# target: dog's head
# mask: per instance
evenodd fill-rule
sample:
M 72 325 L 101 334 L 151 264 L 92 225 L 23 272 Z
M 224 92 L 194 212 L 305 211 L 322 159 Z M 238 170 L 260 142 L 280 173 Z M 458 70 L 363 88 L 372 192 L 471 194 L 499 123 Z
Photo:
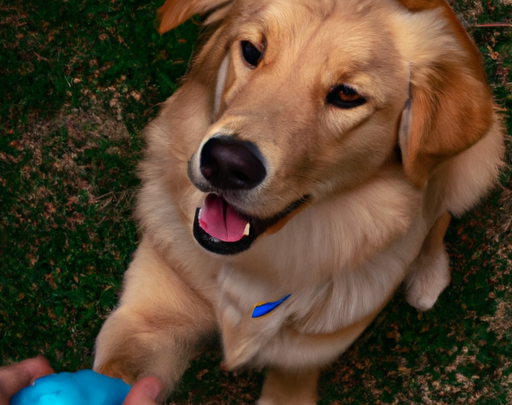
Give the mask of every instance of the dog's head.
M 401 166 L 406 177 L 418 188 L 424 187 L 439 163 L 465 150 L 484 136 L 492 121 L 492 101 L 476 50 L 448 6 L 441 0 L 316 0 L 168 0 L 161 9 L 161 33 L 171 29 L 196 13 L 212 11 L 205 23 L 214 26 L 213 32 L 194 60 L 188 79 L 206 82 L 211 102 L 211 124 L 188 164 L 188 175 L 193 184 L 208 195 L 202 208 L 196 214 L 194 234 L 203 247 L 216 253 L 231 254 L 246 250 L 260 234 L 276 230 L 304 205 L 355 187 L 387 170 Z

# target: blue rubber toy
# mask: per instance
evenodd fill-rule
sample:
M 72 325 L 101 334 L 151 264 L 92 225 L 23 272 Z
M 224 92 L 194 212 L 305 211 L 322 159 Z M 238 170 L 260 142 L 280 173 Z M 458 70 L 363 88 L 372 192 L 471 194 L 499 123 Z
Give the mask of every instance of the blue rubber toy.
M 118 379 L 99 374 L 91 370 L 82 370 L 75 373 L 71 373 L 65 372 L 48 375 L 35 380 L 34 384 L 24 388 L 12 397 L 9 405 L 122 405 L 131 387 L 131 386 Z

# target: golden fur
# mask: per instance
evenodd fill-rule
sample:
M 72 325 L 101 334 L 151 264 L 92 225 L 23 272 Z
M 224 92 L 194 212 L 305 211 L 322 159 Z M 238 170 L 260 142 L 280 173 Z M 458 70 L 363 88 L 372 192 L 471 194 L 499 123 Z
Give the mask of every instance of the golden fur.
M 142 185 L 136 210 L 143 238 L 126 274 L 120 304 L 105 323 L 97 339 L 94 369 L 132 382 L 149 374 L 161 378 L 169 394 L 189 363 L 213 334 L 221 333 L 227 369 L 245 366 L 269 368 L 259 404 L 315 404 L 318 370 L 336 359 L 362 332 L 405 280 L 407 300 L 420 310 L 430 309 L 451 278 L 442 240 L 452 214 L 459 215 L 474 205 L 494 184 L 503 156 L 503 137 L 476 48 L 444 0 L 167 0 L 161 11 L 160 33 L 170 30 L 194 14 L 209 11 L 210 37 L 197 53 L 181 88 L 166 102 L 160 114 L 146 129 L 147 149 L 141 168 Z M 248 250 L 230 257 L 211 253 L 200 247 L 191 234 L 195 211 L 206 196 L 194 186 L 205 182 L 199 169 L 199 153 L 207 141 L 218 132 L 254 143 L 265 158 L 267 174 L 260 186 L 230 195 L 232 205 L 256 217 L 271 217 L 305 194 L 309 201 L 267 230 Z M 325 104 L 326 93 L 340 83 L 348 83 L 367 99 L 365 104 L 348 110 Z M 242 61 L 240 44 L 244 39 L 265 49 L 263 58 L 255 69 Z M 290 298 L 265 318 L 251 319 L 252 308 L 258 302 L 276 300 L 290 293 Z

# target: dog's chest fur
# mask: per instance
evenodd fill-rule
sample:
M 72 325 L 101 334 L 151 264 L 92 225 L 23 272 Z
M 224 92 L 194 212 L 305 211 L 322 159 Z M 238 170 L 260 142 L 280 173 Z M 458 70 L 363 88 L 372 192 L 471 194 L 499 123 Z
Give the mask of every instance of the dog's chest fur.
M 276 234 L 267 236 L 253 246 L 250 251 L 224 260 L 217 277 L 217 313 L 224 343 L 226 364 L 233 368 L 248 362 L 264 365 L 276 352 L 285 358 L 297 358 L 285 355 L 287 350 L 296 351 L 302 340 L 296 337 L 335 334 L 380 309 L 404 278 L 406 270 L 417 254 L 429 228 L 424 217 L 417 209 L 420 194 L 404 182 L 396 180 L 378 179 L 354 193 L 325 201 L 300 213 Z M 266 316 L 257 319 L 251 316 L 254 307 L 258 302 L 275 301 L 289 294 L 289 298 Z M 324 364 L 331 360 L 314 351 L 318 364 Z M 335 210 L 337 215 L 324 215 L 325 210 Z M 338 233 L 342 238 L 331 238 L 332 231 Z M 386 198 L 382 198 L 382 188 L 387 188 Z M 372 192 L 379 193 L 380 199 L 372 198 Z M 283 251 L 295 252 L 284 256 Z M 311 345 L 306 338 L 302 344 Z M 295 236 L 308 234 L 308 238 Z

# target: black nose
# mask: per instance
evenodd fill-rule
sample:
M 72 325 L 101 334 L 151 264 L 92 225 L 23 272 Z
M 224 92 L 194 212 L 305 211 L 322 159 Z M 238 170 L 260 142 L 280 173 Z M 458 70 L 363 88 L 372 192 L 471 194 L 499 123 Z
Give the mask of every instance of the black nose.
M 200 159 L 200 170 L 202 174 L 213 187 L 226 190 L 231 189 L 252 189 L 262 182 L 266 175 L 266 170 L 262 161 L 258 155 L 260 154 L 256 146 L 249 142 L 242 141 L 226 136 L 215 136 L 206 142 L 202 149 Z

